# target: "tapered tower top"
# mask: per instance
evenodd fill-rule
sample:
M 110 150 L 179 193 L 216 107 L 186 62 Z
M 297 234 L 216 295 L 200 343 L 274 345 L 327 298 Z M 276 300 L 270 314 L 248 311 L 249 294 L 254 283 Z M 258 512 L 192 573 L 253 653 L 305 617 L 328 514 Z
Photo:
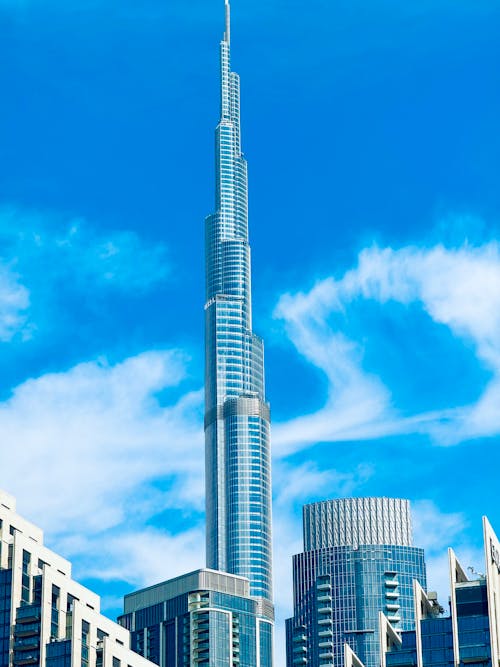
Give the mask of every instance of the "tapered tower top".
M 231 30 L 230 13 L 230 2 L 229 0 L 225 0 L 225 5 L 226 17 L 225 28 L 224 41 L 230 44 L 230 34 Z

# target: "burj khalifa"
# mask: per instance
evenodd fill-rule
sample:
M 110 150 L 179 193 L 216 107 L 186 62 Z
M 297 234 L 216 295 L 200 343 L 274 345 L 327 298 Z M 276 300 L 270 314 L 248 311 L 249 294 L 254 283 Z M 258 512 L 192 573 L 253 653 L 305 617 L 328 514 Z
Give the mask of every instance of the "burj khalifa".
M 229 0 L 226 0 L 226 28 L 220 47 L 221 106 L 220 119 L 216 129 L 216 183 L 215 212 L 206 218 L 205 388 L 206 517 L 207 521 L 207 564 L 209 568 L 247 577 L 250 581 L 250 594 L 260 602 L 262 616 L 272 617 L 271 472 L 270 449 L 270 409 L 265 396 L 263 341 L 252 330 L 251 275 L 251 254 L 248 236 L 248 193 L 247 164 L 242 152 L 240 125 L 240 85 L 238 75 L 232 71 L 230 60 L 231 29 Z

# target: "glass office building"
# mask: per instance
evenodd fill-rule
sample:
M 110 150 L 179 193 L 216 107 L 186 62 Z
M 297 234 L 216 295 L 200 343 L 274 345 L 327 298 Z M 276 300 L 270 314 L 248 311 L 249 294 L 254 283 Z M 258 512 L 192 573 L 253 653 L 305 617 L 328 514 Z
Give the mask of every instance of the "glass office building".
M 206 333 L 205 402 L 207 564 L 209 568 L 249 578 L 251 595 L 260 600 L 262 615 L 272 618 L 270 411 L 265 397 L 263 341 L 252 330 L 250 248 L 248 238 L 247 166 L 241 150 L 239 76 L 230 69 L 230 5 L 226 0 L 226 30 L 221 45 L 221 115 L 216 131 L 216 191 L 215 212 L 206 219 Z
M 170 580 L 126 596 L 124 603 L 124 614 L 118 621 L 131 632 L 133 649 L 161 667 L 184 667 L 192 665 L 211 667 L 272 667 L 272 624 L 259 616 L 259 603 L 250 596 L 250 585 L 248 579 L 221 572 L 203 569 Z
M 414 626 L 413 581 L 417 580 L 425 588 L 426 576 L 423 550 L 413 546 L 409 503 L 405 500 L 384 498 L 353 498 L 335 500 L 309 505 L 304 508 L 304 537 L 305 551 L 293 557 L 294 617 L 287 620 L 287 667 L 301 666 L 313 667 L 328 666 L 341 667 L 344 662 L 344 643 L 348 645 L 366 667 L 379 667 L 380 648 L 379 639 L 379 612 L 384 612 L 398 630 L 410 629 Z
M 469 579 L 453 551 L 449 548 L 450 596 L 449 610 L 440 606 L 433 595 L 428 595 L 416 584 L 414 588 L 414 612 L 416 620 L 415 629 L 397 634 L 387 618 L 381 618 L 384 631 L 380 634 L 380 667 L 492 667 L 499 664 L 500 610 L 498 603 L 500 591 L 500 544 L 487 519 L 483 517 L 485 565 L 484 574 L 473 573 L 475 578 Z M 344 667 L 359 667 L 357 657 L 349 656 Z

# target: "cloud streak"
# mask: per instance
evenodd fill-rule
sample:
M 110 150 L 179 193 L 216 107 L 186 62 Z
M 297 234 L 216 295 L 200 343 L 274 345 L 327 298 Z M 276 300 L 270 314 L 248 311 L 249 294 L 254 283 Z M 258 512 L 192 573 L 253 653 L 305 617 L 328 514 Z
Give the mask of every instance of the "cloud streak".
M 2 207 L 0 211 L 0 241 L 15 264 L 17 270 L 27 280 L 35 277 L 39 280 L 60 284 L 84 291 L 94 287 L 124 290 L 145 290 L 168 277 L 169 267 L 165 247 L 161 244 L 147 244 L 134 231 L 112 230 L 106 233 L 99 232 L 88 222 L 81 218 L 65 217 L 46 212 L 28 211 L 13 207 Z
M 307 293 L 283 295 L 276 309 L 275 317 L 283 321 L 286 332 L 300 354 L 325 373 L 329 381 L 329 394 L 325 405 L 315 413 L 299 417 L 275 427 L 275 442 L 283 453 L 295 451 L 318 441 L 368 439 L 403 433 L 425 433 L 441 444 L 451 444 L 472 438 L 500 433 L 500 417 L 495 406 L 500 403 L 500 247 L 497 241 L 478 247 L 466 245 L 452 250 L 441 245 L 430 248 L 407 247 L 399 249 L 371 247 L 360 252 L 357 266 L 338 280 L 332 277 L 322 280 Z M 416 303 L 428 316 L 430 322 L 446 326 L 454 338 L 473 348 L 479 364 L 490 371 L 492 378 L 477 402 L 470 405 L 451 405 L 446 409 L 403 416 L 397 409 L 397 398 L 381 378 L 366 371 L 363 366 L 364 348 L 360 341 L 348 337 L 344 331 L 351 307 L 360 301 L 375 302 L 382 308 L 393 302 L 407 307 Z
M 0 342 L 7 342 L 11 340 L 18 334 L 27 339 L 30 334 L 30 330 L 27 320 L 27 311 L 29 307 L 30 299 L 29 291 L 20 281 L 20 277 L 12 271 L 11 267 L 0 260 Z

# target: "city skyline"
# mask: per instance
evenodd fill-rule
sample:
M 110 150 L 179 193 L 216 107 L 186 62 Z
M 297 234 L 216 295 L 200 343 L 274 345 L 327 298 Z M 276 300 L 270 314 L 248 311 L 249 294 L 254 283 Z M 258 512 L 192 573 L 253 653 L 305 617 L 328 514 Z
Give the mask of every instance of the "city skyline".
M 430 588 L 446 569 L 442 547 L 463 533 L 467 553 L 460 560 L 474 564 L 479 550 L 478 516 L 484 513 L 500 525 L 492 494 L 500 428 L 496 420 L 497 367 L 500 202 L 496 180 L 500 105 L 495 66 L 500 56 L 495 30 L 500 10 L 491 3 L 350 3 L 268 3 L 262 6 L 243 0 L 234 6 L 235 64 L 243 79 L 244 132 L 250 165 L 255 329 L 266 338 L 267 390 L 273 409 L 277 605 L 280 619 L 290 612 L 291 554 L 300 551 L 300 505 L 338 495 L 409 496 L 419 524 L 433 527 L 415 540 L 428 549 Z M 0 185 L 2 392 L 2 466 L 9 473 L 0 486 L 17 496 L 20 510 L 45 528 L 50 545 L 74 561 L 77 574 L 107 596 L 108 609 L 114 614 L 123 592 L 203 565 L 203 370 L 203 219 L 212 203 L 212 129 L 216 121 L 220 0 L 131 3 L 5 1 L 0 4 L 4 63 Z

